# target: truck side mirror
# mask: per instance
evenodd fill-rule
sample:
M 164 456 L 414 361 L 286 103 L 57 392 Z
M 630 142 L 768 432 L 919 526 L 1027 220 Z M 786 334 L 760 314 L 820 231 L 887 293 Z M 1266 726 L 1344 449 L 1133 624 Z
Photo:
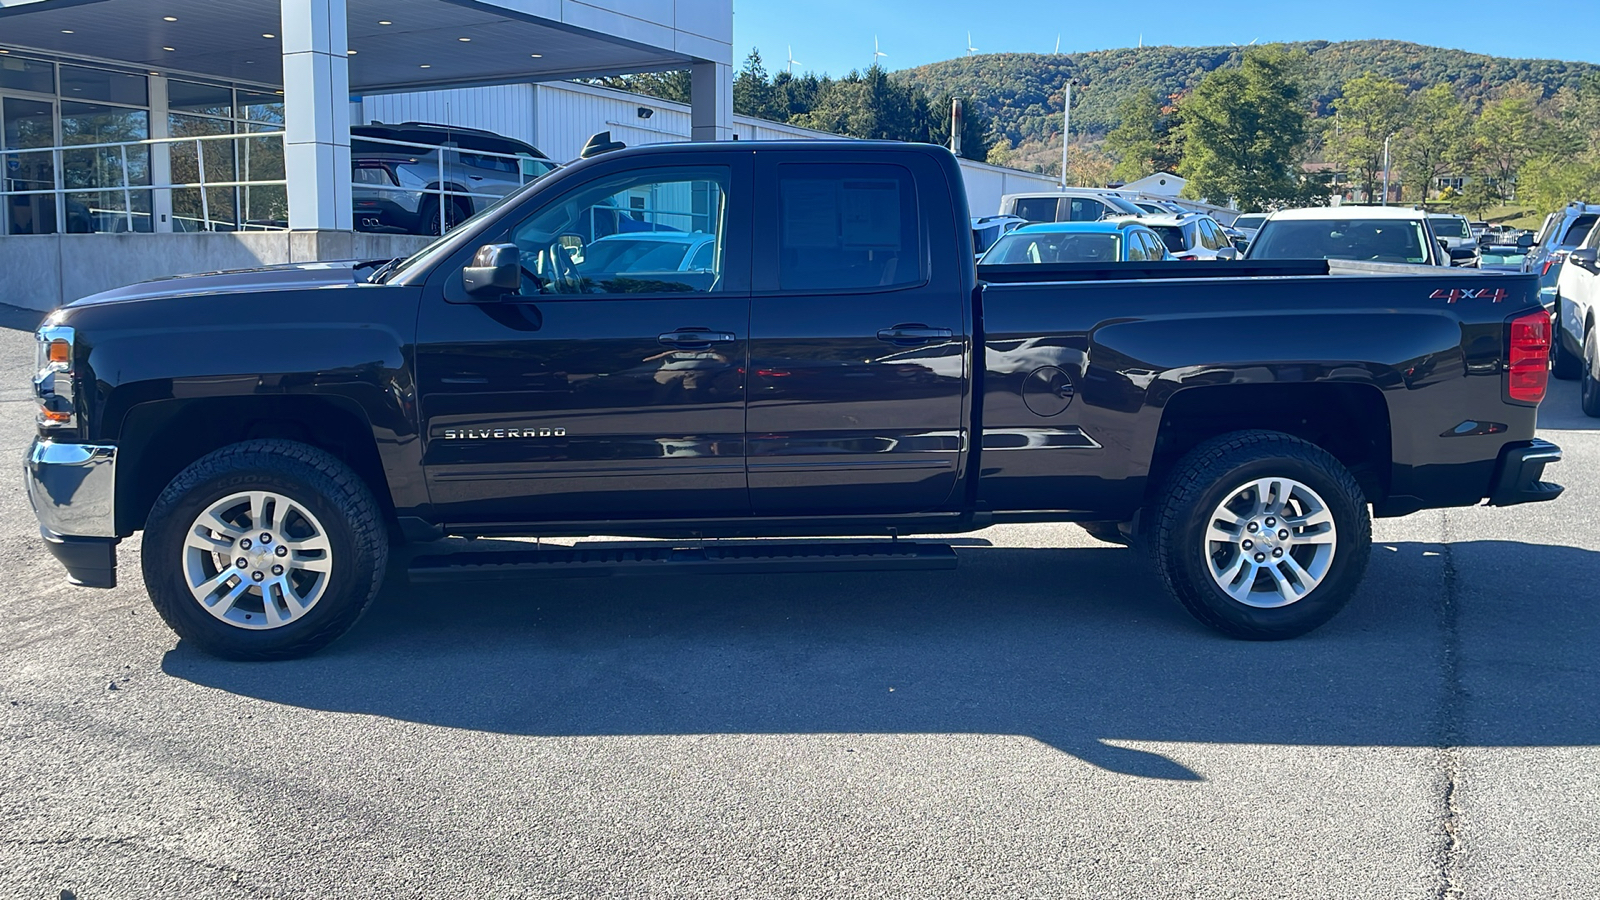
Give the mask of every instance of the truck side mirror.
M 1571 251 L 1568 255 L 1568 262 L 1573 263 L 1586 268 L 1594 268 L 1597 264 L 1597 248 L 1583 248 Z
M 471 264 L 463 269 L 462 276 L 467 294 L 480 301 L 497 301 L 507 294 L 518 293 L 521 288 L 521 266 L 519 248 L 514 244 L 492 244 L 482 246 L 477 250 Z

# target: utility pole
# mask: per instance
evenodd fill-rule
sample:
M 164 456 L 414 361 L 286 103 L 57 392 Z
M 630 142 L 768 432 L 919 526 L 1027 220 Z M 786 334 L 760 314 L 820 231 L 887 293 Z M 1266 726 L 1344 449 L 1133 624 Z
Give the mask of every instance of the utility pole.
M 951 139 L 950 148 L 953 154 L 960 158 L 962 149 L 962 134 L 964 123 L 963 101 L 960 97 L 952 98 L 951 121 Z
M 1383 197 L 1382 206 L 1389 206 L 1390 186 L 1390 143 L 1393 133 L 1385 137 L 1384 152 L 1383 181 Z
M 1070 117 L 1072 94 L 1072 88 L 1076 83 L 1076 79 L 1068 79 L 1065 86 L 1064 105 L 1064 129 L 1061 179 L 1061 187 L 1064 191 L 1067 187 L 1068 167 L 1068 154 L 1070 142 Z

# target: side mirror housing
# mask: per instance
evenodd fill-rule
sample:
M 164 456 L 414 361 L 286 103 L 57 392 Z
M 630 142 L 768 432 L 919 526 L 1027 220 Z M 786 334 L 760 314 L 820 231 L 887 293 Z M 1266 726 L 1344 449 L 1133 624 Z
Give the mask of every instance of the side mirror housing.
M 472 263 L 463 269 L 462 277 L 467 294 L 480 301 L 497 301 L 507 294 L 517 293 L 521 287 L 521 266 L 519 249 L 513 244 L 493 244 L 482 246 L 476 251 Z
M 1583 248 L 1571 251 L 1568 256 L 1568 262 L 1574 263 L 1582 267 L 1591 268 L 1597 266 L 1597 250 L 1594 248 Z
M 1534 246 L 1534 236 L 1531 234 L 1523 234 L 1518 236 L 1517 241 L 1518 248 L 1526 249 Z

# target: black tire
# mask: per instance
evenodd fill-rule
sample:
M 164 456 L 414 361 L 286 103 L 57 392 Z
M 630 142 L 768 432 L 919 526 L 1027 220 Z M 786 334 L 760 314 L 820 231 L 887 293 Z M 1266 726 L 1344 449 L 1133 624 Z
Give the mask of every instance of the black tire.
M 1583 373 L 1583 361 L 1581 355 L 1575 355 L 1567 350 L 1563 342 L 1563 335 L 1560 323 L 1561 301 L 1558 296 L 1555 306 L 1554 324 L 1552 332 L 1551 363 L 1551 376 L 1559 380 L 1572 381 L 1581 377 Z
M 147 590 L 158 613 L 179 636 L 210 655 L 239 660 L 270 660 L 296 658 L 316 652 L 348 631 L 371 604 L 381 585 L 388 557 L 387 531 L 379 506 L 367 485 L 347 466 L 323 450 L 290 440 L 251 440 L 222 448 L 196 461 L 177 476 L 156 500 L 146 524 L 142 548 L 142 569 Z M 250 630 L 224 622 L 207 611 L 190 591 L 184 569 L 184 546 L 189 530 L 201 513 L 233 493 L 263 489 L 299 502 L 321 522 L 329 543 L 332 567 L 321 595 L 301 617 L 271 630 Z
M 419 205 L 418 218 L 418 233 L 422 235 L 440 236 L 440 214 L 439 199 L 433 195 L 423 199 Z M 460 199 L 449 199 L 445 212 L 445 231 L 452 230 L 472 215 Z
M 1583 369 L 1580 381 L 1580 402 L 1583 412 L 1590 417 L 1600 418 L 1600 328 L 1591 325 L 1587 328 L 1584 343 Z
M 1363 492 L 1347 469 L 1323 449 L 1287 434 L 1267 431 L 1246 431 L 1228 434 L 1203 443 L 1180 461 L 1165 484 L 1152 521 L 1152 548 L 1159 575 L 1169 592 L 1200 622 L 1227 635 L 1248 640 L 1279 640 L 1300 636 L 1328 622 L 1349 602 L 1362 578 L 1370 556 L 1371 522 Z M 1213 512 L 1234 493 L 1256 479 L 1271 477 L 1294 479 L 1319 494 L 1331 515 L 1338 534 L 1327 573 L 1308 593 L 1287 605 L 1270 608 L 1249 605 L 1228 595 L 1212 577 L 1206 532 Z

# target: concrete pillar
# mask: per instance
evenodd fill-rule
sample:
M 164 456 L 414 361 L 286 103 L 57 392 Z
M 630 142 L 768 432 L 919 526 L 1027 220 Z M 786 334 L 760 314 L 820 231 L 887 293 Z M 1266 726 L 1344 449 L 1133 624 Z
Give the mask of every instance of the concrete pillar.
M 733 138 L 732 66 L 721 63 L 702 61 L 693 64 L 691 71 L 691 109 L 692 141 L 725 141 Z
M 351 187 L 350 120 L 346 0 L 280 0 L 285 112 L 285 160 L 291 231 L 350 231 L 353 227 Z

